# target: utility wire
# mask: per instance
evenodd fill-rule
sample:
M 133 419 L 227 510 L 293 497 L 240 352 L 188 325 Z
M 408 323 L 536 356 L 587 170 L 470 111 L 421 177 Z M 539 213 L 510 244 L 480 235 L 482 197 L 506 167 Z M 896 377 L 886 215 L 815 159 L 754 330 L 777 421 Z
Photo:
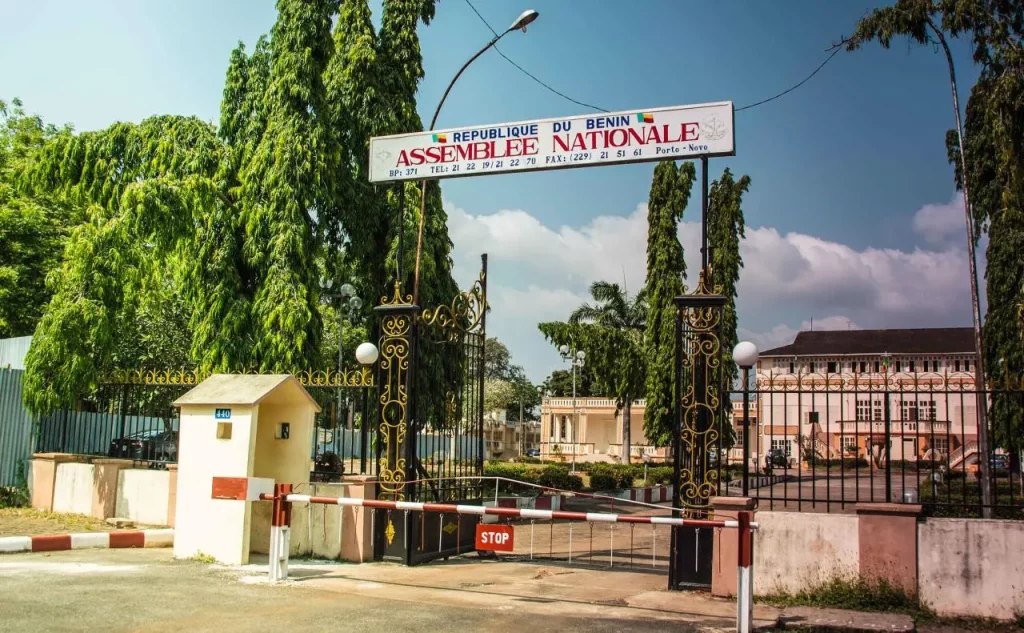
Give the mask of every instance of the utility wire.
M 524 74 L 549 91 L 575 104 L 601 112 L 610 112 L 605 109 L 579 101 L 557 90 L 528 71 L 503 53 L 498 47 L 494 46 L 494 50 L 503 58 Z M 736 109 L 735 112 L 746 110 L 771 102 L 799 88 L 813 77 L 827 64 L 831 61 L 842 48 L 838 46 L 826 59 L 805 78 L 793 86 L 771 97 Z M 465 0 L 467 4 L 488 29 L 497 37 L 498 33 L 479 12 L 470 0 Z
M 521 72 L 551 92 L 569 101 L 581 106 L 602 112 L 609 112 L 608 110 L 579 101 L 557 90 L 531 73 L 507 56 L 495 45 L 493 48 L 498 54 Z M 498 34 L 495 30 L 479 12 L 470 0 L 465 1 L 478 17 L 497 38 Z

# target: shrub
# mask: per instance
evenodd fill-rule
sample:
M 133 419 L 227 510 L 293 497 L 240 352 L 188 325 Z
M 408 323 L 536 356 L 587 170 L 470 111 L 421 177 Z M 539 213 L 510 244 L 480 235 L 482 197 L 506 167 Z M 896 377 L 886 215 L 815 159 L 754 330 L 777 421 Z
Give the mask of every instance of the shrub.
M 623 472 L 619 474 L 617 481 L 617 487 L 623 489 L 629 488 L 633 487 L 635 478 L 634 474 L 631 472 Z
M 648 467 L 647 478 L 645 485 L 666 485 L 672 482 L 673 468 L 666 466 L 660 466 L 656 467 Z
M 594 490 L 613 490 L 617 488 L 617 482 L 615 477 L 610 474 L 597 473 L 597 474 L 590 474 L 590 487 Z
M 539 464 L 543 462 L 539 458 L 530 456 L 524 455 L 517 457 L 514 461 L 518 463 L 531 464 Z
M 578 476 L 569 474 L 568 468 L 557 465 L 552 465 L 543 468 L 540 472 L 536 482 L 543 486 L 563 490 L 576 491 L 582 489 L 583 485 L 582 479 Z
M 484 477 L 501 477 L 514 480 L 516 482 L 500 481 L 499 486 L 499 493 L 514 495 L 535 494 L 539 492 L 536 487 L 515 483 L 520 482 L 531 484 L 538 483 L 538 471 L 523 464 L 504 462 L 488 462 L 484 468 Z
M 28 507 L 30 504 L 30 498 L 24 466 L 20 463 L 17 468 L 16 475 L 17 485 L 12 487 L 4 487 L 0 486 L 0 509 L 5 508 L 17 508 Z

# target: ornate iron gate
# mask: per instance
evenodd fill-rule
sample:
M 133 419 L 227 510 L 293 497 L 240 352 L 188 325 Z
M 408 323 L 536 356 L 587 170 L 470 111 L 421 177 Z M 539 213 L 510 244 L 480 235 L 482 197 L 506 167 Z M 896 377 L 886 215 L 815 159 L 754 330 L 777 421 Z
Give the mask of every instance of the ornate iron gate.
M 684 517 L 705 519 L 710 517 L 710 499 L 718 493 L 718 469 L 712 462 L 712 457 L 718 454 L 723 392 L 722 352 L 719 334 L 726 298 L 719 293 L 719 289 L 709 290 L 702 271 L 695 293 L 677 297 L 676 340 L 676 432 L 674 440 L 674 490 L 673 507 L 684 509 Z M 669 574 L 669 589 L 711 587 L 713 530 L 704 528 L 673 527 Z
M 483 446 L 483 376 L 484 368 L 487 255 L 483 256 L 480 276 L 470 289 L 455 296 L 450 304 L 421 310 L 395 285 L 394 296 L 385 299 L 377 309 L 381 316 L 380 363 L 380 418 L 377 447 L 379 479 L 378 499 L 466 504 L 482 502 Z M 427 517 L 422 513 L 379 511 L 375 519 L 375 557 L 411 565 L 472 550 L 478 516 L 466 515 Z

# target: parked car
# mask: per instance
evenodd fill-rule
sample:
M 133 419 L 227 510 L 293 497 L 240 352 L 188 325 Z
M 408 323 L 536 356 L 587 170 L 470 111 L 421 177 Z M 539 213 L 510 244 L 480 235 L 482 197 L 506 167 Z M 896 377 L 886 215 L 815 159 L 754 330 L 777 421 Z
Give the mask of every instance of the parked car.
M 540 456 L 540 449 L 536 448 L 531 448 L 533 449 L 527 449 L 525 454 L 529 457 L 534 457 L 539 458 Z
M 146 461 L 168 461 L 173 462 L 177 460 L 177 432 L 170 430 L 151 429 L 133 434 L 123 438 L 113 440 L 110 445 L 110 456 L 113 457 Z
M 1008 475 L 1010 472 L 1010 463 L 1009 456 L 1004 454 L 997 454 L 993 456 L 992 469 L 993 474 L 998 475 Z
M 774 448 L 769 449 L 765 457 L 766 467 L 779 467 L 784 468 L 788 467 L 789 460 L 783 449 Z

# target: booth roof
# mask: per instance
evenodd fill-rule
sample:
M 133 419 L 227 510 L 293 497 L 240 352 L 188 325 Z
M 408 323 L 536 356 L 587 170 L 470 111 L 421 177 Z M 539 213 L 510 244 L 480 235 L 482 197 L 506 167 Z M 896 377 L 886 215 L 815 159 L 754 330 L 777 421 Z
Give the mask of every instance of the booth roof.
M 174 402 L 174 406 L 193 405 L 255 405 L 261 402 L 276 403 L 283 397 L 288 399 L 305 398 L 318 412 L 322 409 L 318 404 L 294 376 L 287 374 L 265 374 L 261 375 L 243 374 L 214 374 L 192 389 Z

